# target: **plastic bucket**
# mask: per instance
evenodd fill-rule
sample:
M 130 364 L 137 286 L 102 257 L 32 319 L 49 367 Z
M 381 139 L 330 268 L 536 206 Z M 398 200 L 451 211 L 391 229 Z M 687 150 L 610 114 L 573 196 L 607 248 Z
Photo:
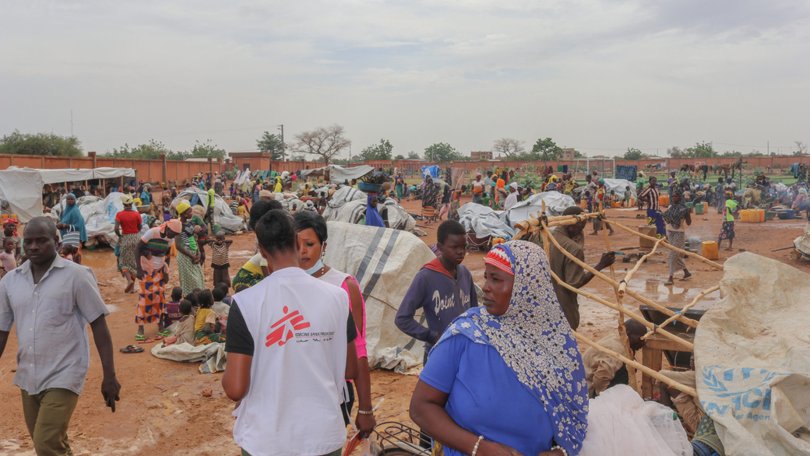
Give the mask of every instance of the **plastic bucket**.
M 704 213 L 704 204 L 699 204 L 694 207 L 695 213 L 697 215 L 703 215 Z

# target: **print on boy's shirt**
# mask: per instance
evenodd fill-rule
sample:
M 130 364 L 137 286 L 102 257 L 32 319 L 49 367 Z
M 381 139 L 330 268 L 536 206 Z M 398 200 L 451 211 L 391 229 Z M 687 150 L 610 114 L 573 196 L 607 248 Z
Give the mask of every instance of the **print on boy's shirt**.
M 432 299 L 434 306 L 434 312 L 437 316 L 442 311 L 453 308 L 455 305 L 454 295 L 452 294 L 442 297 L 438 289 L 433 291 Z M 463 308 L 469 308 L 470 300 L 470 295 L 459 289 L 460 300 L 461 298 L 461 304 Z
M 282 346 L 295 336 L 294 330 L 298 331 L 309 328 L 311 325 L 298 310 L 290 313 L 288 306 L 283 306 L 284 317 L 274 323 L 271 327 L 272 331 L 267 335 L 265 344 L 268 348 L 277 343 Z

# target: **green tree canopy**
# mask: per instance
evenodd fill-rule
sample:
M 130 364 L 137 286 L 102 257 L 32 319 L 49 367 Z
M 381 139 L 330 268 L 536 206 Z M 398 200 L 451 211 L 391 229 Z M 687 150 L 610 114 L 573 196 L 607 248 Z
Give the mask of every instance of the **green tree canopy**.
M 224 159 L 227 152 L 209 139 L 204 142 L 196 141 L 194 147 L 189 151 L 187 155 L 193 158 L 201 158 Z
M 457 160 L 461 160 L 463 157 L 457 150 L 447 143 L 436 143 L 426 147 L 424 154 L 426 160 L 434 162 L 447 162 Z
M 379 160 L 392 160 L 393 145 L 386 139 L 380 139 L 379 143 L 367 147 L 363 149 L 357 158 L 362 161 Z
M 418 153 L 417 153 L 414 151 L 410 151 L 408 154 L 407 159 L 412 160 L 417 160 L 421 159 L 421 158 Z
M 260 151 L 265 152 L 270 152 L 272 160 L 282 160 L 284 157 L 285 146 L 281 139 L 278 135 L 269 133 L 269 132 L 265 130 L 261 138 L 257 140 L 257 146 Z
M 694 146 L 683 150 L 676 146 L 668 149 L 669 155 L 673 158 L 709 158 L 718 156 L 719 154 L 714 150 L 711 142 L 699 142 Z
M 406 157 L 400 154 L 399 154 L 394 157 L 395 160 L 404 160 L 405 158 Z
M 547 137 L 538 139 L 534 144 L 529 158 L 545 161 L 551 161 L 558 160 L 561 158 L 563 151 L 551 138 Z
M 65 156 L 74 157 L 83 155 L 79 140 L 74 136 L 66 137 L 53 134 L 40 133 L 32 134 L 24 134 L 16 130 L 10 134 L 3 136 L 0 140 L 0 153 L 5 154 L 19 154 L 47 156 Z
M 640 160 L 645 157 L 645 156 L 642 151 L 636 148 L 632 148 L 628 147 L 623 157 L 626 160 Z
M 167 146 L 161 142 L 151 138 L 147 143 L 142 144 L 132 147 L 126 143 L 122 146 L 111 151 L 107 155 L 116 158 L 146 159 L 159 160 L 164 153 L 169 160 L 183 160 L 188 157 L 188 153 L 171 151 Z

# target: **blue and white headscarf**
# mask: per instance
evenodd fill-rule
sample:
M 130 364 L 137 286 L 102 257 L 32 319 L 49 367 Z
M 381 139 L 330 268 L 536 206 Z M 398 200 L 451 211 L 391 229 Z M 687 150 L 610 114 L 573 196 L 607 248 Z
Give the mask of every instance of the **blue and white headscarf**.
M 77 201 L 72 206 L 66 203 L 63 211 L 60 217 L 60 223 L 71 226 L 73 230 L 79 232 L 81 242 L 87 242 L 87 236 L 84 219 L 81 213 Z M 61 232 L 63 236 L 68 232 L 72 229 L 62 229 Z M 75 195 L 73 193 L 69 193 L 66 197 L 71 197 L 75 200 L 77 200 Z
M 473 307 L 453 321 L 437 344 L 456 335 L 462 335 L 477 343 L 492 346 L 531 394 L 541 403 L 552 420 L 554 441 L 572 456 L 578 454 L 587 431 L 588 392 L 582 360 L 572 331 L 563 313 L 552 285 L 548 260 L 543 250 L 535 244 L 524 241 L 511 241 L 493 248 L 501 250 L 510 261 L 515 278 L 509 307 L 506 313 L 500 316 L 490 315 L 484 307 Z

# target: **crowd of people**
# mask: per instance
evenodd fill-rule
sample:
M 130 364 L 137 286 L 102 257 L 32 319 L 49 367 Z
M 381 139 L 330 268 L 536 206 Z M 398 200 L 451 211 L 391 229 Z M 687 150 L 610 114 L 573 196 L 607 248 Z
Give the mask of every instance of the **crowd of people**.
M 295 173 L 256 175 L 229 183 L 225 176 L 200 176 L 186 183 L 211 199 L 177 199 L 177 188 L 164 189 L 158 203 L 147 184 L 122 191 L 123 209 L 114 217 L 119 271 L 126 281 L 124 292 L 137 294 L 135 343 L 121 350 L 125 353 L 142 352 L 139 342 L 162 340 L 162 345 L 224 343 L 228 363 L 221 384 L 228 398 L 237 402 L 234 438 L 244 454 L 340 454 L 345 440 L 345 426 L 351 423 L 366 437 L 376 428 L 366 341 L 366 306 L 356 278 L 323 262 L 329 239 L 328 225 L 318 211 L 324 197 Z M 567 216 L 615 205 L 646 208 L 651 224 L 674 245 L 682 247 L 693 212 L 686 203 L 708 202 L 723 213 L 721 240 L 734 240 L 734 217 L 741 202 L 733 184 L 721 180 L 714 189 L 672 176 L 667 184 L 670 201 L 665 211 L 659 203 L 662 190 L 653 176 L 639 184 L 637 204 L 629 187 L 620 201 L 595 172 L 581 186 L 569 175 L 547 174 L 537 189 L 525 184 L 512 169 L 476 175 L 469 185 L 452 187 L 449 172 L 440 183 L 425 177 L 421 188 L 409 189 L 402 174 L 393 172 L 393 188 L 385 186 L 381 194 L 398 199 L 416 193 L 444 219 L 437 229 L 436 258 L 422 267 L 400 303 L 394 324 L 405 334 L 425 344 L 424 367 L 411 398 L 410 414 L 428 444 L 447 455 L 531 454 L 562 456 L 578 454 L 587 432 L 587 401 L 614 384 L 628 382 L 623 365 L 588 349 L 581 357 L 573 333 L 581 324 L 577 295 L 551 280 L 552 272 L 573 288 L 585 287 L 594 277 L 569 256 L 584 260 L 586 221 L 553 229 L 553 236 L 567 255 L 553 245 L 548 254 L 536 242 L 510 241 L 493 247 L 484 257 L 484 284 L 478 292 L 471 273 L 462 263 L 467 252 L 467 231 L 454 218 L 463 194 L 470 191 L 473 202 L 507 209 L 536 191 L 556 191 L 573 196 L 579 204 L 563 211 Z M 0 283 L 0 356 L 12 325 L 16 324 L 20 347 L 36 346 L 19 352 L 20 367 L 15 378 L 23 397 L 25 420 L 38 454 L 64 454 L 68 451 L 67 426 L 88 369 L 86 324 L 91 325 L 104 372 L 102 395 L 113 411 L 119 394 L 104 306 L 91 270 L 81 266 L 81 247 L 87 236 L 75 193 L 47 193 L 47 202 L 60 206 L 58 218 L 38 217 L 27 223 L 20 243 L 16 220 L 6 220 L 0 263 L 6 276 Z M 228 196 L 256 239 L 257 251 L 230 279 L 230 241 L 217 227 L 210 209 L 216 196 Z M 805 210 L 810 204 L 802 182 L 784 192 L 757 178 L 756 187 Z M 301 200 L 311 202 L 310 210 L 288 211 L 273 195 L 296 189 Z M 692 276 L 679 254 L 669 259 L 669 284 L 681 270 L 685 280 Z M 626 324 L 633 351 L 642 348 L 644 328 L 630 321 Z M 33 319 L 25 310 L 46 311 L 49 305 L 61 306 L 55 318 Z M 615 263 L 615 252 L 605 252 L 593 269 L 603 270 Z M 203 267 L 209 257 L 212 288 L 206 289 Z M 610 348 L 621 344 L 615 335 L 602 343 Z M 69 331 L 55 332 L 48 330 L 69 321 Z M 607 223 L 593 226 L 593 232 L 612 229 Z M 170 262 L 177 262 L 177 277 L 170 277 Z

